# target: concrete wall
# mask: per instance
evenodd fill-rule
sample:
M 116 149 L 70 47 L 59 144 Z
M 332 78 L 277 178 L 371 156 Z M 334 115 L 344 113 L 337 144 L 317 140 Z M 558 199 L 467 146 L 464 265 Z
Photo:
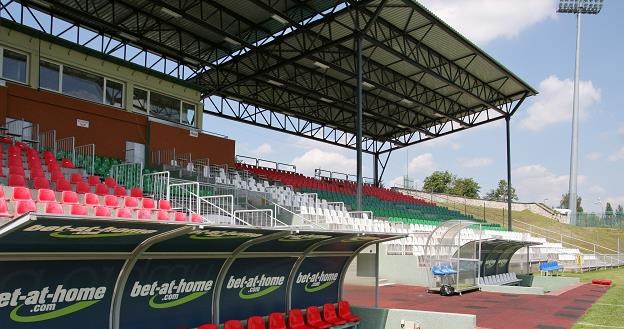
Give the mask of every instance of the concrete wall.
M 431 271 L 427 268 L 419 266 L 418 256 L 410 255 L 388 255 L 385 249 L 387 246 L 381 244 L 380 261 L 380 278 L 384 278 L 393 283 L 410 284 L 424 286 L 428 286 L 428 276 Z
M 529 280 L 526 280 L 529 285 L 533 287 L 541 287 L 547 292 L 554 291 L 570 286 L 580 283 L 580 279 L 572 277 L 558 277 L 548 276 L 532 275 Z M 525 279 L 523 279 L 523 284 L 525 283 Z
M 367 308 L 365 307 L 352 307 L 352 312 L 362 318 L 359 329 L 401 329 L 401 321 L 412 321 L 419 324 L 421 329 L 472 329 L 476 328 L 476 315 L 451 313 L 435 312 L 411 310 L 395 309 Z
M 482 199 L 474 199 L 442 194 L 431 193 L 422 191 L 398 188 L 394 188 L 399 192 L 429 201 L 437 203 L 453 203 L 464 204 L 475 207 L 483 207 L 497 209 L 507 209 L 508 205 L 506 202 L 484 200 Z M 545 206 L 535 203 L 524 203 L 512 202 L 512 211 L 523 211 L 527 210 L 542 216 L 563 222 L 567 221 L 567 217 L 545 209 Z

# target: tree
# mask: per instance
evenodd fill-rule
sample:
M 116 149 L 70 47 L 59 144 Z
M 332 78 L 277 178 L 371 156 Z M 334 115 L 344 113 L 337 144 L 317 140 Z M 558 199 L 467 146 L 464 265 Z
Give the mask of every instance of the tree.
M 614 212 L 613 209 L 613 208 L 610 202 L 607 202 L 606 204 L 605 211 L 605 215 L 608 216 L 612 216 Z
M 448 193 L 451 187 L 451 185 L 455 178 L 452 174 L 447 171 L 441 172 L 443 171 L 434 171 L 430 176 L 426 177 L 424 181 L 423 190 L 427 192 L 440 193 Z
M 560 202 L 560 207 L 565 209 L 569 209 L 569 193 L 567 193 L 562 195 L 562 198 Z M 579 196 L 577 196 L 577 213 L 582 213 L 583 211 L 583 209 L 581 205 L 582 201 L 582 198 Z
M 479 196 L 480 187 L 478 183 L 474 179 L 470 178 L 458 178 L 455 179 L 449 192 L 453 195 L 466 197 L 471 198 L 478 198 Z
M 493 201 L 507 201 L 508 195 L 508 185 L 506 179 L 501 179 L 498 183 L 497 188 L 493 189 L 485 195 L 485 199 Z M 516 193 L 515 188 L 511 187 L 511 200 L 515 201 L 519 200 Z
M 616 209 L 616 216 L 621 217 L 619 216 L 624 216 L 624 209 L 622 205 L 618 205 Z

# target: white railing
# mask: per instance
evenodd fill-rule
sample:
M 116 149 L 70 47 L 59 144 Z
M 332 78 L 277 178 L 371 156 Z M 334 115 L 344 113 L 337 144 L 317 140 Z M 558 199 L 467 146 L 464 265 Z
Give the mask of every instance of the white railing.
M 254 209 L 252 210 L 238 210 L 234 211 L 234 217 L 235 225 L 249 225 L 253 226 L 266 227 L 287 226 L 286 224 L 276 219 L 273 215 L 273 209 Z
M 110 170 L 110 176 L 114 178 L 119 185 L 123 185 L 127 188 L 142 186 L 143 170 L 143 163 L 123 163 L 121 164 L 113 165 Z
M 78 146 L 74 148 L 75 159 L 74 164 L 77 167 L 84 168 L 88 175 L 94 175 L 95 155 L 95 144 L 88 144 L 86 145 Z
M 199 182 L 185 182 L 183 183 L 179 183 L 169 184 L 169 200 L 171 204 L 172 208 L 178 209 L 189 214 L 192 213 L 200 213 Z
M 75 162 L 75 137 L 69 137 L 57 140 L 56 141 L 56 152 L 57 152 L 56 156 L 58 157 L 59 155 L 63 157 L 68 158 L 73 162 Z
M 150 163 L 152 166 L 165 165 L 171 165 L 175 166 L 176 153 L 175 148 L 171 148 L 173 149 L 151 151 L 150 156 Z
M 362 219 L 366 220 L 367 219 L 374 219 L 373 216 L 373 212 L 371 211 L 351 211 L 353 212 L 349 212 L 350 217 L 351 217 L 355 219 Z
M 303 223 L 305 223 L 301 226 L 310 226 L 315 228 L 324 229 L 324 227 L 320 225 L 318 225 L 318 219 L 317 221 L 313 221 L 309 219 L 304 217 L 300 214 L 298 214 L 276 203 L 269 200 L 266 200 L 274 206 L 274 214 L 276 217 L 283 213 L 290 214 L 288 215 L 292 216 L 293 220 L 298 219 Z M 300 226 L 302 225 L 298 225 L 296 226 Z
M 192 154 L 190 153 L 186 153 L 182 154 L 176 154 L 175 159 L 176 161 L 176 165 L 181 168 L 185 168 L 189 170 L 189 171 L 193 171 Z
M 158 200 L 162 199 L 167 200 L 169 199 L 169 193 L 170 171 L 163 171 L 165 172 L 160 172 L 145 174 L 142 177 L 141 188 L 144 194 L 152 196 L 153 199 Z
M 41 133 L 39 139 L 39 148 L 40 152 L 47 151 L 45 150 L 50 151 L 56 156 L 56 130 L 52 130 Z
M 210 172 L 210 167 L 209 160 L 210 159 L 207 158 L 203 159 L 197 159 L 192 161 L 194 167 L 194 171 L 201 177 L 207 178 L 211 177 Z
M 219 195 L 215 196 L 211 196 L 199 197 L 199 214 L 208 221 L 215 224 L 235 224 L 234 217 L 234 197 L 231 195 Z

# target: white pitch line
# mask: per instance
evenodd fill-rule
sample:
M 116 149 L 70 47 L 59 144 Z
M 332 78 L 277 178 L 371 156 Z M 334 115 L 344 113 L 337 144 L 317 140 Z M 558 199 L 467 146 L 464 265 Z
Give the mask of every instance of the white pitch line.
M 583 322 L 578 322 L 575 324 L 580 325 L 595 327 L 606 328 L 611 328 L 624 329 L 624 327 L 620 326 L 616 326 L 602 325 L 595 324 Z
M 624 307 L 624 304 L 617 304 L 601 303 L 594 303 L 594 305 L 600 305 L 611 306 Z

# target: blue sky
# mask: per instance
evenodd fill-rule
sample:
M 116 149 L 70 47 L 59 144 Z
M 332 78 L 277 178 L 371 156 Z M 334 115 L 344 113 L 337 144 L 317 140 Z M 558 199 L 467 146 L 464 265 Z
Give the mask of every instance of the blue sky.
M 551 0 L 427 0 L 422 3 L 539 91 L 539 95 L 528 100 L 511 120 L 513 183 L 522 202 L 537 201 L 556 206 L 568 187 L 572 98 L 572 82 L 574 70 L 575 20 L 573 15 L 555 14 L 557 1 Z M 623 72 L 624 45 L 620 42 L 624 24 L 619 13 L 624 12 L 624 1 L 607 0 L 602 12 L 597 16 L 582 16 L 581 71 L 580 173 L 578 192 L 587 211 L 600 211 L 598 201 L 624 205 L 624 135 L 624 113 L 620 108 L 624 86 L 620 77 Z M 420 188 L 423 179 L 434 170 L 447 170 L 461 177 L 472 177 L 480 183 L 482 195 L 493 188 L 498 180 L 505 177 L 505 128 L 503 120 L 401 150 L 393 153 L 383 179 L 387 186 L 400 181 L 407 170 Z M 236 153 L 296 164 L 301 172 L 310 175 L 318 168 L 355 173 L 355 152 L 337 147 L 205 115 L 205 130 L 222 133 L 237 141 Z M 372 176 L 372 157 L 364 155 L 364 176 Z

